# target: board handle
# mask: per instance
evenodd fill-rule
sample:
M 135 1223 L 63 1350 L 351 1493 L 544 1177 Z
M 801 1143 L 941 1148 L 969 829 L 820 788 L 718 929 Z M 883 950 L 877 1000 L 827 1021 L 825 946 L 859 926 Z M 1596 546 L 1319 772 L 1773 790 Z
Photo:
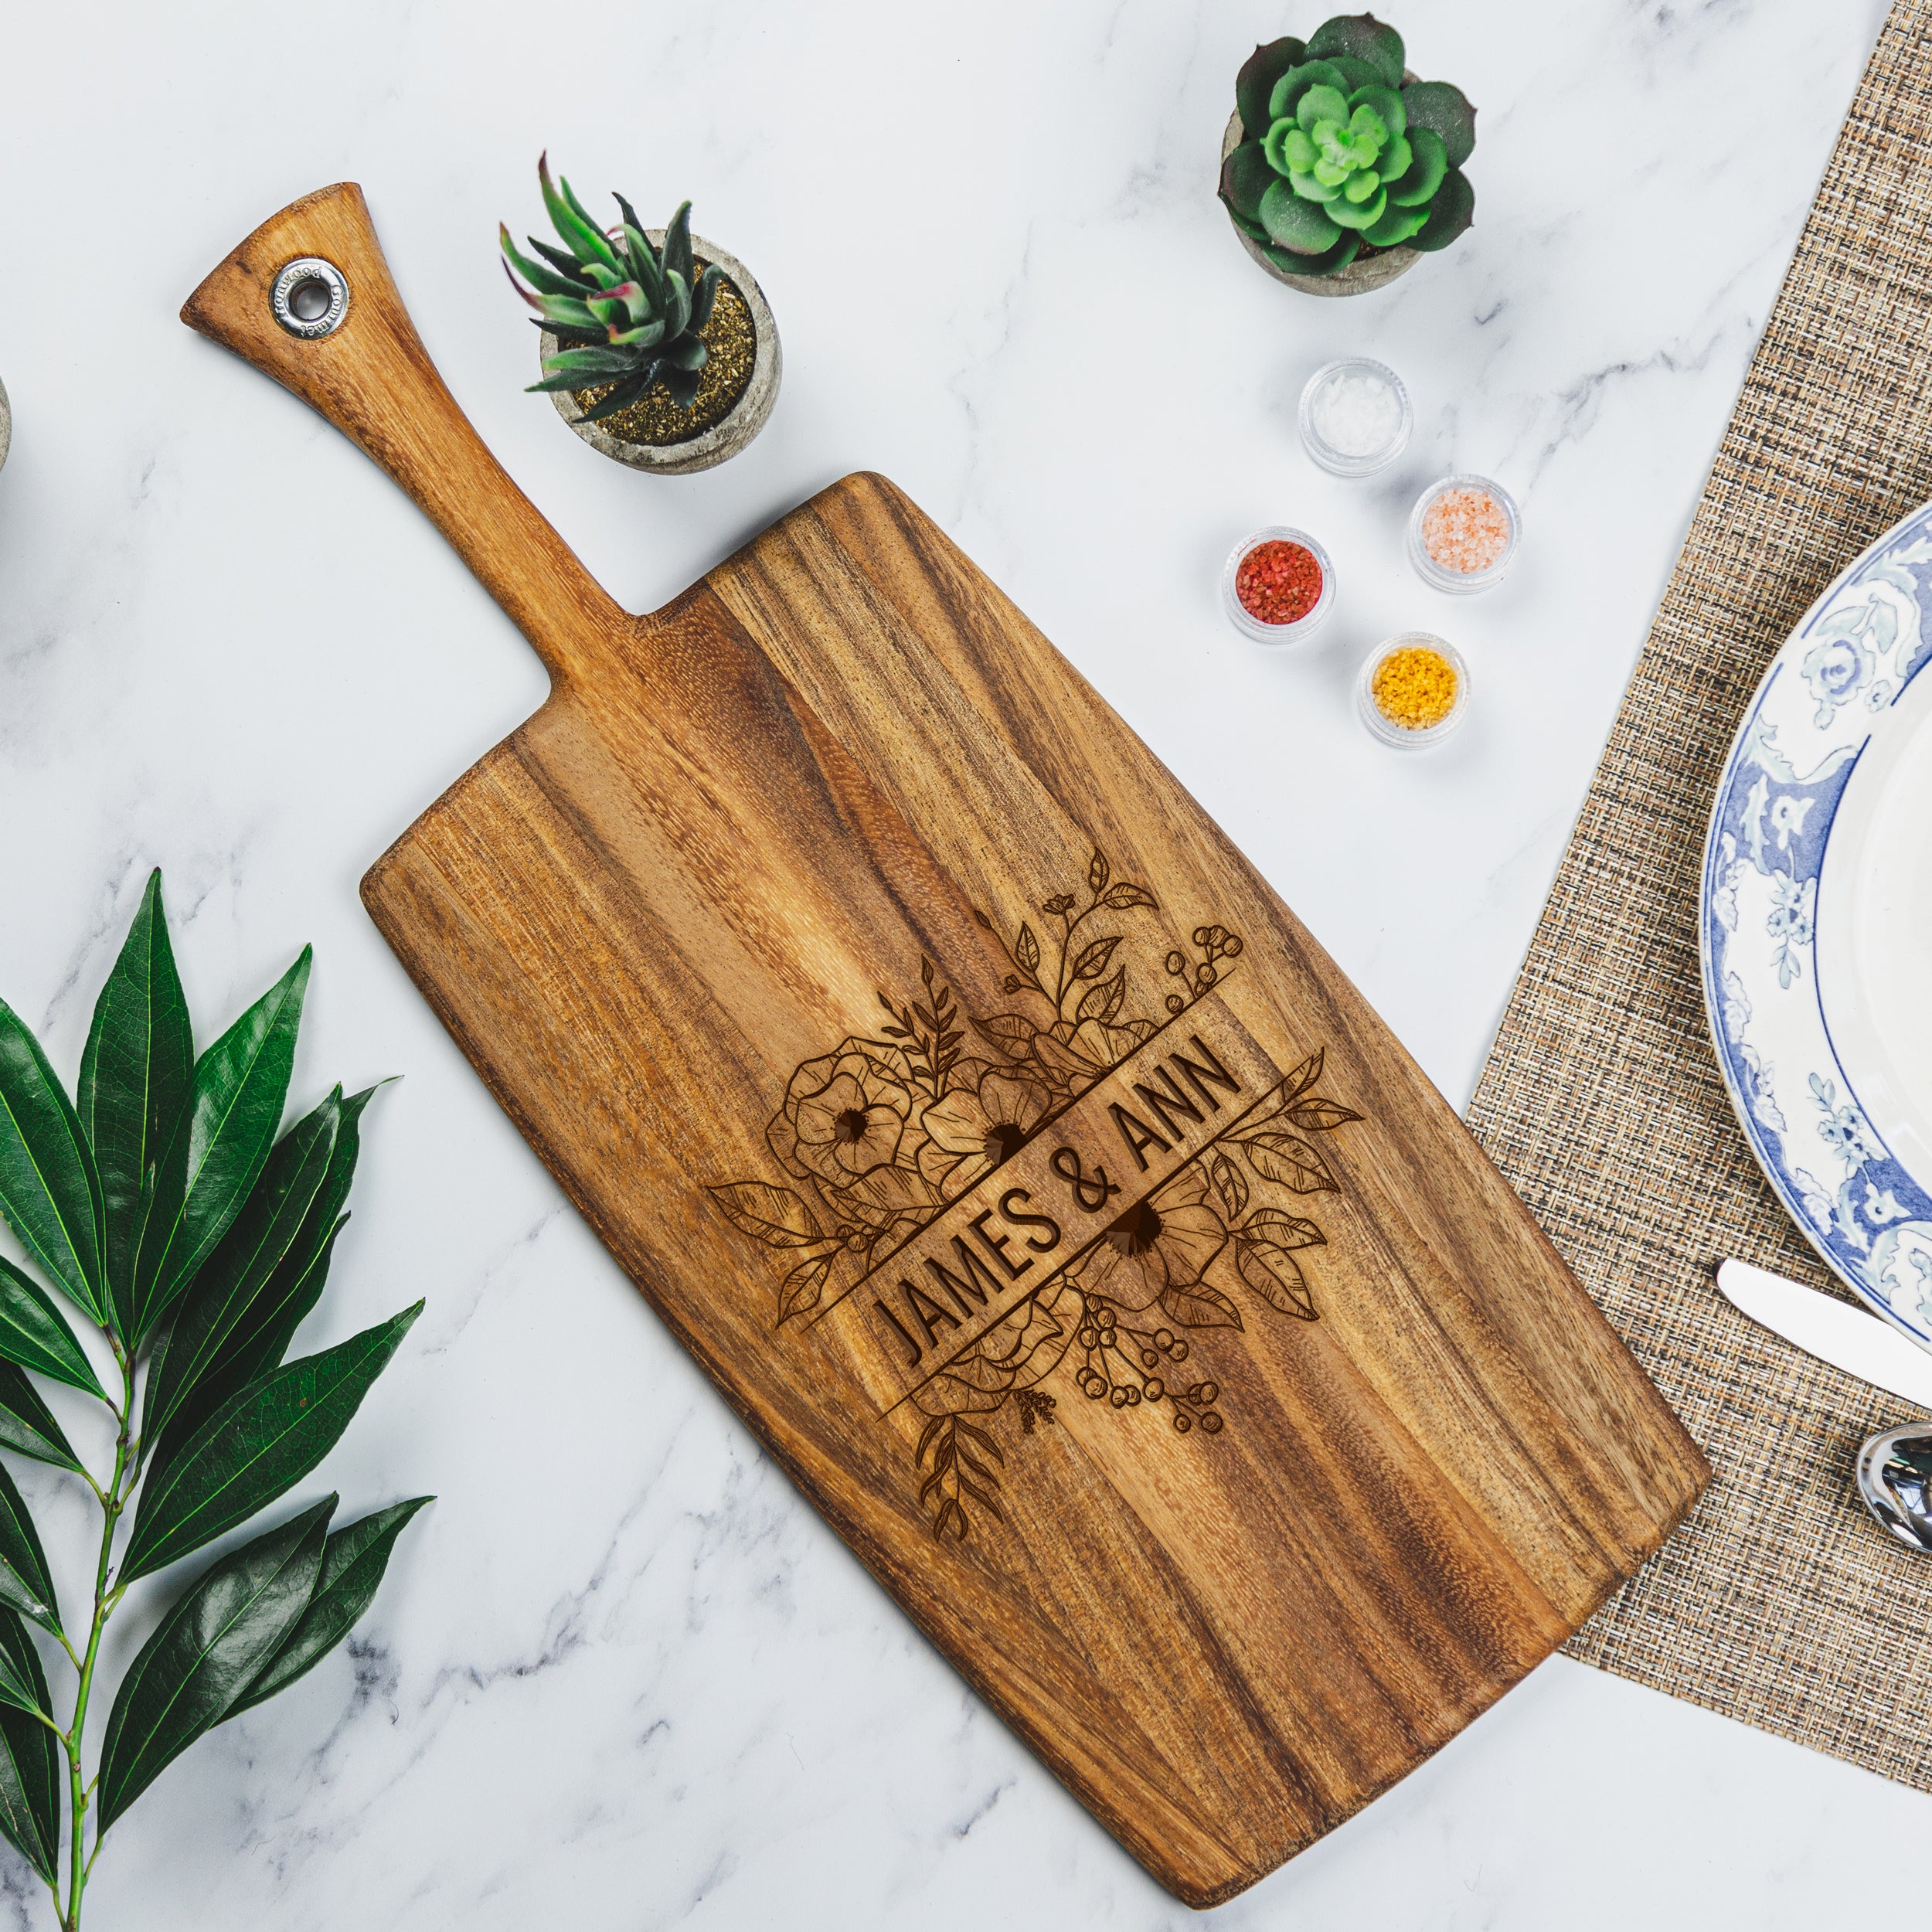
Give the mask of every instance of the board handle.
M 444 385 L 413 325 L 388 269 L 359 186 L 342 182 L 303 197 L 264 223 L 200 284 L 181 311 L 182 320 L 281 383 L 356 443 L 395 480 L 434 522 L 560 682 L 579 672 L 634 622 L 600 586 L 492 454 Z

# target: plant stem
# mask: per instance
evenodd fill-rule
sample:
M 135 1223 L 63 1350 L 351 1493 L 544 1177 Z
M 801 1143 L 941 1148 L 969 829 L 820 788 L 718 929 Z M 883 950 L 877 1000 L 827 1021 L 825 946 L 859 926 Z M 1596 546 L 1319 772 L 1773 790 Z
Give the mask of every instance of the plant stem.
M 131 1439 L 134 1410 L 134 1367 L 131 1352 L 124 1351 L 117 1338 L 109 1335 L 124 1381 L 122 1403 L 110 1404 L 119 1423 L 113 1474 L 105 1491 L 98 1491 L 104 1519 L 94 1587 L 93 1614 L 85 1655 L 77 1659 L 78 1683 L 73 1717 L 64 1738 L 69 1767 L 70 1825 L 69 1892 L 65 1912 L 60 1920 L 63 1932 L 78 1932 L 83 1896 L 93 1859 L 84 1855 L 84 1830 L 92 1786 L 83 1781 L 83 1754 L 84 1727 L 102 1633 L 121 1593 L 107 1586 L 114 1539 L 120 1515 L 131 1493 L 139 1460 Z M 75 1653 L 63 1638 L 70 1658 Z

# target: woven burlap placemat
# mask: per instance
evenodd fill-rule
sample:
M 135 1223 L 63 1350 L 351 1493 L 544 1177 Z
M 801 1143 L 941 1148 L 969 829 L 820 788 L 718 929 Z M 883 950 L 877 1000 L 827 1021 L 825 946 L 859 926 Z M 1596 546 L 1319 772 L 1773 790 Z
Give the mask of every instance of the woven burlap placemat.
M 1709 1454 L 1716 1473 L 1709 1493 L 1670 1544 L 1571 1643 L 1568 1654 L 1917 1786 L 1932 1790 L 1932 1563 L 1893 1546 L 1867 1518 L 1850 1488 L 1854 1452 L 1868 1432 L 1910 1417 L 1906 1406 L 1802 1355 L 1735 1314 L 1714 1290 L 1716 1262 L 1736 1255 L 1825 1288 L 1836 1285 L 1774 1200 L 1738 1128 L 1709 1044 L 1700 988 L 1696 903 L 1706 814 L 1732 736 L 1768 659 L 1820 590 L 1874 537 L 1932 492 L 1932 0 L 1898 0 L 1879 39 L 1755 358 L 1471 1107 L 1469 1123 Z

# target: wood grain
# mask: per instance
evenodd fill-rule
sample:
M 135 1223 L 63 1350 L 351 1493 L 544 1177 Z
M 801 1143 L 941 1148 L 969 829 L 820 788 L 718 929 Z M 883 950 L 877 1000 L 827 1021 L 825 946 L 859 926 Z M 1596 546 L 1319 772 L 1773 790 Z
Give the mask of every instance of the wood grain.
M 434 372 L 392 286 L 359 190 L 341 185 L 284 209 L 209 277 L 183 318 L 289 386 L 359 443 L 423 508 L 540 652 L 554 682 L 543 709 L 437 800 L 369 872 L 365 902 L 427 998 L 611 1250 L 793 1479 L 950 1659 L 1153 1875 L 1191 1905 L 1228 1898 L 1400 1778 L 1549 1652 L 1661 1543 L 1708 1477 L 1704 1461 L 1448 1107 L 1313 940 L 1160 764 L 1002 594 L 890 484 L 851 477 L 791 514 L 661 612 L 632 618 L 610 601 L 488 455 Z M 276 327 L 266 290 L 284 263 L 307 253 L 333 260 L 353 291 L 342 328 L 306 342 Z

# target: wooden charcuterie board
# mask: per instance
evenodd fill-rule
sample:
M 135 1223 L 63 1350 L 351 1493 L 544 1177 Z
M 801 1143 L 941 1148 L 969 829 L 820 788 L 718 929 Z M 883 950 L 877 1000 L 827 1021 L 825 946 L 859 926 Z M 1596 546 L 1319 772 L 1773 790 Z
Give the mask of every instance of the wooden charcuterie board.
M 1704 1461 L 1453 1113 L 1315 941 L 1158 760 L 1000 593 L 889 483 L 852 476 L 789 514 L 658 613 L 633 617 L 612 603 L 489 455 L 435 373 L 389 278 L 359 189 L 342 185 L 300 201 L 258 229 L 194 294 L 183 318 L 284 383 L 355 440 L 423 507 L 539 651 L 553 679 L 543 708 L 433 803 L 367 874 L 364 900 L 423 995 L 614 1256 L 801 1489 L 947 1656 L 1152 1874 L 1192 1905 L 1228 1898 L 1396 1781 L 1551 1651 L 1662 1542 L 1708 1478 Z M 304 256 L 334 264 L 350 295 L 334 334 L 298 340 L 270 312 L 274 276 Z

